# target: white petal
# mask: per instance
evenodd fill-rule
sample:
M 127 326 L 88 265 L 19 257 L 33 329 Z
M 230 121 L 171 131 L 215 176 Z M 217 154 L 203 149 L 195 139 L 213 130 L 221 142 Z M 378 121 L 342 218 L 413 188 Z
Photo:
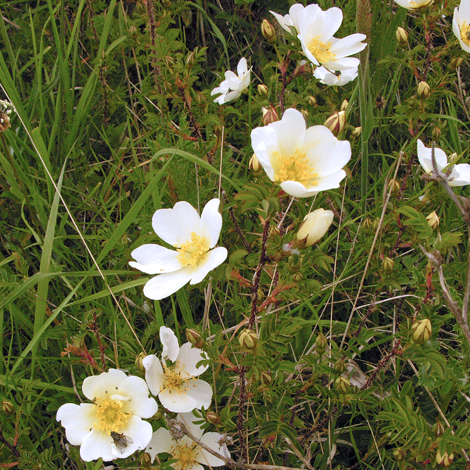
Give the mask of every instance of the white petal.
M 176 361 L 180 366 L 188 375 L 193 376 L 198 376 L 207 371 L 208 365 L 204 366 L 196 367 L 196 364 L 203 360 L 207 359 L 206 353 L 200 349 L 194 347 L 188 342 L 182 345 L 178 356 Z
M 86 462 L 99 459 L 100 457 L 105 461 L 110 461 L 115 459 L 116 457 L 113 453 L 114 442 L 111 436 L 107 433 L 103 431 L 98 431 L 97 429 L 93 429 L 91 433 L 85 438 L 80 448 L 80 457 Z
M 305 120 L 301 113 L 295 109 L 291 108 L 286 110 L 281 120 L 270 124 L 267 126 L 276 131 L 278 151 L 282 156 L 290 156 L 294 154 L 296 150 L 300 149 L 304 140 L 306 125 Z
M 247 63 L 247 61 L 245 57 L 242 57 L 239 62 L 237 66 L 237 72 L 239 77 L 240 77 L 246 73 L 247 73 L 248 68 Z
M 289 11 L 290 19 L 294 26 L 298 33 L 299 29 L 299 16 L 304 9 L 305 7 L 301 4 L 295 4 L 290 7 Z
M 343 18 L 343 14 L 341 9 L 336 7 L 332 7 L 325 11 L 321 11 L 317 13 L 317 17 L 315 33 L 313 33 L 317 36 L 321 36 L 321 41 L 326 41 L 332 37 L 341 25 Z
M 159 398 L 162 405 L 171 412 L 182 413 L 191 411 L 196 408 L 198 404 L 196 400 L 185 393 L 178 393 L 173 390 L 165 389 L 159 394 Z
M 189 396 L 197 402 L 195 408 L 200 409 L 203 407 L 207 410 L 211 403 L 213 391 L 211 386 L 207 382 L 197 379 L 192 381 L 187 384 L 191 387 L 187 392 L 188 396 Z
M 315 181 L 316 184 L 308 187 L 309 192 L 314 194 L 318 192 L 336 188 L 340 187 L 340 183 L 346 176 L 345 170 L 340 170 L 334 174 L 319 178 L 318 177 Z
M 146 382 L 142 378 L 134 376 L 130 376 L 119 386 L 119 393 L 130 398 L 128 400 L 123 402 L 123 412 L 128 412 L 142 418 L 151 418 L 158 410 L 158 405 L 154 398 L 149 398 L 149 390 Z
M 205 254 L 199 263 L 191 279 L 190 284 L 192 285 L 196 284 L 200 282 L 205 278 L 208 273 L 224 262 L 227 257 L 228 252 L 226 248 L 222 247 L 218 247 Z
M 217 244 L 222 226 L 222 217 L 218 210 L 220 203 L 220 199 L 214 198 L 208 202 L 205 206 L 201 215 L 201 236 L 209 241 L 209 248 L 211 249 Z
M 82 387 L 83 394 L 90 400 L 94 400 L 96 398 L 109 398 L 119 387 L 122 382 L 128 377 L 123 371 L 115 369 L 111 369 L 107 372 L 101 373 L 100 375 L 87 377 L 84 381 Z
M 126 446 L 116 446 L 113 439 L 110 435 L 109 438 L 113 440 L 112 451 L 114 458 L 125 458 L 132 454 L 138 450 L 143 450 L 149 443 L 152 437 L 152 428 L 151 424 L 136 416 L 132 416 L 127 423 L 126 428 L 119 434 L 123 434 L 122 440 L 123 439 Z
M 287 14 L 283 16 L 275 12 L 270 10 L 270 14 L 271 12 L 275 17 L 279 23 L 282 28 L 288 32 L 290 32 L 290 30 L 289 25 L 293 24 L 293 23 L 289 14 Z
M 433 171 L 432 162 L 432 148 L 426 148 L 419 138 L 417 141 L 417 150 L 418 158 L 423 168 L 426 173 L 430 173 Z M 436 147 L 435 146 L 434 151 L 435 158 L 439 171 L 447 165 L 447 157 L 444 151 Z
M 296 181 L 285 181 L 280 184 L 281 187 L 286 193 L 295 197 L 305 197 L 309 196 L 307 188 L 302 184 Z
M 263 167 L 269 178 L 273 181 L 274 179 L 274 170 L 270 160 L 273 152 L 277 151 L 278 146 L 277 139 L 277 135 L 274 129 L 269 126 L 264 127 L 259 127 L 252 130 L 251 135 L 251 141 L 252 147 L 257 157 L 259 162 Z
M 191 266 L 188 266 L 172 273 L 167 273 L 159 275 L 149 280 L 144 287 L 143 292 L 146 297 L 155 300 L 160 300 L 169 296 L 177 291 L 191 280 L 196 268 Z
M 233 90 L 235 91 L 230 91 L 224 95 L 224 102 L 227 102 L 232 101 L 236 99 L 241 95 L 241 91 L 239 90 Z
M 164 241 L 173 246 L 180 246 L 191 239 L 191 233 L 194 232 L 198 235 L 200 234 L 200 217 L 196 210 L 188 202 L 180 201 L 174 205 L 173 209 L 160 209 L 155 212 L 152 219 L 152 226 L 156 234 Z
M 145 450 L 145 451 L 149 453 L 153 462 L 157 454 L 162 453 L 170 453 L 170 449 L 177 443 L 171 436 L 169 431 L 161 427 L 154 432 L 150 441 Z
M 175 361 L 178 355 L 179 351 L 179 343 L 177 338 L 173 331 L 169 328 L 162 326 L 159 333 L 161 342 L 163 346 L 162 356 L 163 360 L 169 358 L 173 362 Z
M 73 445 L 81 445 L 83 441 L 92 430 L 96 417 L 95 405 L 91 404 L 83 404 L 79 405 L 71 404 L 64 404 L 58 409 L 56 419 L 61 422 L 62 426 L 65 428 L 67 440 Z
M 353 34 L 341 39 L 337 40 L 331 48 L 331 52 L 340 57 L 344 57 L 355 54 L 363 50 L 367 45 L 366 43 L 360 42 L 365 40 L 367 37 L 363 34 Z
M 158 274 L 175 271 L 181 269 L 181 265 L 177 258 L 179 253 L 175 250 L 171 250 L 162 246 L 153 244 L 145 244 L 132 251 L 131 255 L 136 261 L 129 262 L 129 265 L 147 274 Z
M 358 67 L 360 63 L 360 59 L 349 57 L 343 58 L 337 58 L 332 60 L 328 62 L 324 62 L 323 65 L 328 69 L 334 71 L 340 71 L 356 67 Z
M 225 444 L 221 446 L 218 441 L 222 438 L 221 434 L 213 432 L 205 433 L 200 440 L 210 448 L 215 451 L 227 458 L 231 458 L 227 448 Z M 216 457 L 205 450 L 201 448 L 201 452 L 199 455 L 198 461 L 202 464 L 209 466 L 216 467 L 225 465 L 224 461 Z
M 149 388 L 150 392 L 155 396 L 159 394 L 165 380 L 165 377 L 162 366 L 158 358 L 154 355 L 149 355 L 144 358 L 142 362 L 145 369 L 145 379 Z
M 461 25 L 464 21 L 468 26 L 470 23 L 470 2 L 467 0 L 463 0 L 460 2 L 459 11 L 459 22 Z
M 459 164 L 454 166 L 454 172 L 455 170 L 458 174 L 458 178 L 457 176 L 453 181 L 449 181 L 449 185 L 452 187 L 468 185 L 470 184 L 470 165 L 468 164 Z M 453 176 L 452 173 L 451 176 Z

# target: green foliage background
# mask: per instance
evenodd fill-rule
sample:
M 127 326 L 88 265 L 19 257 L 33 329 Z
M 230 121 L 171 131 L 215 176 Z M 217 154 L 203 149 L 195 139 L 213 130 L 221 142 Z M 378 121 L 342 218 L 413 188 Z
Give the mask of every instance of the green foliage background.
M 450 31 L 456 0 L 438 0 L 423 10 L 410 12 L 389 1 L 318 1 L 323 10 L 337 5 L 345 13 L 339 36 L 360 32 L 367 34 L 367 49 L 362 53 L 360 78 L 342 88 L 327 88 L 312 77 L 311 65 L 298 65 L 303 58 L 298 40 L 276 26 L 278 41 L 270 45 L 261 34 L 262 19 L 276 23 L 269 10 L 285 14 L 291 2 L 235 0 L 155 1 L 0 1 L 0 97 L 10 99 L 16 109 L 10 128 L 0 135 L 0 314 L 0 430 L 0 467 L 28 469 L 99 469 L 104 464 L 81 462 L 78 448 L 68 445 L 54 414 L 64 402 L 78 402 L 83 379 L 113 366 L 143 377 L 138 365 L 139 354 L 159 352 L 158 327 L 171 326 L 183 343 L 187 327 L 200 332 L 212 364 L 205 377 L 215 389 L 212 409 L 222 420 L 207 427 L 233 437 L 232 456 L 237 462 L 246 448 L 249 463 L 299 468 L 376 469 L 436 468 L 435 452 L 454 454 L 453 468 L 467 468 L 469 459 L 469 346 L 443 297 L 436 270 L 424 252 L 439 252 L 450 293 L 461 305 L 467 280 L 468 233 L 464 222 L 444 190 L 435 182 L 425 182 L 416 155 L 417 137 L 467 161 L 469 58 Z M 351 141 L 352 158 L 340 189 L 293 201 L 264 175 L 249 170 L 251 129 L 263 125 L 261 108 L 273 106 L 280 116 L 285 108 L 302 110 L 309 126 L 321 124 L 343 104 L 348 99 L 346 127 L 338 138 Z M 160 243 L 151 226 L 152 213 L 183 200 L 200 209 L 211 198 L 220 196 L 223 227 L 219 245 L 227 247 L 230 258 L 199 285 L 187 286 L 163 301 L 149 301 L 141 291 L 148 278 L 128 266 L 131 251 L 144 243 Z M 282 246 L 292 241 L 305 214 L 318 207 L 334 210 L 336 221 L 318 245 L 288 258 Z M 244 55 L 253 67 L 251 87 L 237 100 L 219 107 L 209 93 Z M 266 258 L 258 293 L 257 348 L 247 351 L 236 341 L 252 310 L 253 275 L 259 264 L 265 226 Z M 422 318 L 432 321 L 432 338 L 418 346 L 411 339 L 411 325 Z M 121 468 L 151 468 L 142 454 L 114 463 Z M 409 43 L 399 47 L 394 34 L 399 25 L 408 31 Z M 432 93 L 424 100 L 417 98 L 417 84 L 426 80 Z M 239 424 L 240 376 L 245 381 L 247 394 Z M 441 220 L 438 229 L 430 228 L 425 217 L 434 210 Z M 155 429 L 165 423 L 162 411 L 151 420 Z M 255 91 L 261 82 L 269 88 L 264 98 Z M 457 195 L 467 197 L 468 188 L 456 188 Z

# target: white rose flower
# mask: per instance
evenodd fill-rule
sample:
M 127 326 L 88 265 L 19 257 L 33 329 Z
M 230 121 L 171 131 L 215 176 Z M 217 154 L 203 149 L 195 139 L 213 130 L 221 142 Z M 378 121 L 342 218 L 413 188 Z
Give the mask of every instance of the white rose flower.
M 462 186 L 470 184 L 470 164 L 458 164 L 453 166 L 452 171 L 448 178 L 448 184 L 452 187 Z M 417 148 L 418 158 L 421 165 L 426 173 L 431 174 L 433 173 L 432 158 L 432 148 L 425 147 L 422 141 L 418 139 L 417 144 Z M 434 148 L 434 152 L 437 168 L 441 173 L 448 164 L 447 157 L 444 151 L 438 148 Z
M 322 65 L 332 71 L 349 69 L 358 66 L 360 62 L 358 58 L 347 57 L 363 50 L 367 45 L 361 41 L 366 39 L 365 34 L 353 34 L 344 38 L 339 39 L 332 36 L 337 31 L 341 24 L 343 17 L 341 9 L 334 7 L 324 11 L 316 4 L 311 4 L 298 13 L 299 33 L 298 38 L 300 39 L 303 51 L 309 60 L 317 65 Z
M 294 109 L 287 109 L 280 121 L 274 122 L 264 127 L 255 128 L 251 134 L 252 147 L 260 163 L 271 180 L 279 184 L 284 191 L 292 196 L 301 197 L 311 196 L 321 191 L 339 187 L 339 183 L 347 175 L 343 169 L 351 157 L 351 150 L 350 143 L 346 141 L 339 141 L 327 127 L 321 125 L 313 126 L 307 129 L 305 120 L 301 113 Z
M 82 388 L 84 394 L 93 404 L 83 403 L 79 405 L 71 404 L 63 404 L 57 412 L 57 419 L 65 427 L 67 440 L 73 445 L 80 445 L 80 457 L 87 462 L 101 458 L 106 461 L 127 457 L 136 451 L 146 447 L 152 437 L 152 425 L 140 418 L 150 418 L 157 412 L 158 406 L 154 398 L 148 398 L 149 392 L 148 387 L 143 379 L 133 376 L 128 376 L 122 371 L 114 369 L 96 376 L 89 377 L 84 380 Z
M 305 7 L 301 4 L 294 4 L 289 8 L 289 13 L 283 16 L 273 11 L 270 11 L 275 17 L 279 23 L 282 28 L 288 32 L 291 32 L 291 26 L 293 26 L 298 34 L 299 30 L 298 15 Z
M 426 6 L 431 4 L 434 0 L 413 0 L 415 1 L 407 0 L 395 0 L 396 3 L 404 8 L 409 9 L 418 9 Z
M 173 250 L 154 244 L 143 245 L 133 251 L 131 255 L 136 261 L 128 262 L 131 266 L 148 274 L 161 274 L 148 281 L 144 287 L 144 295 L 150 299 L 159 300 L 169 296 L 189 282 L 192 286 L 202 281 L 208 273 L 223 262 L 227 256 L 227 248 L 220 247 L 214 248 L 217 243 L 221 231 L 222 219 L 218 209 L 220 203 L 219 199 L 213 199 L 205 205 L 201 217 L 197 212 L 188 202 L 177 202 L 172 209 L 161 209 L 156 211 L 152 219 L 152 226 L 157 235 L 166 242 L 177 249 Z
M 322 66 L 316 68 L 314 72 L 314 76 L 322 83 L 329 86 L 343 86 L 356 78 L 358 74 L 358 67 L 353 67 L 349 69 L 342 70 L 340 74 L 338 75 L 335 74 L 326 69 L 326 68 Z
M 213 101 L 220 104 L 220 105 L 236 99 L 240 96 L 242 92 L 250 85 L 250 81 L 251 66 L 248 70 L 247 59 L 243 57 L 239 62 L 237 66 L 237 74 L 231 71 L 225 71 L 225 80 L 221 82 L 220 86 L 213 89 L 211 95 L 222 93 Z
M 145 451 L 151 455 L 152 462 L 158 453 L 169 453 L 175 461 L 171 466 L 177 470 L 203 470 L 202 464 L 211 467 L 219 467 L 225 465 L 224 461 L 213 455 L 198 445 L 187 436 L 183 436 L 180 440 L 174 440 L 169 431 L 163 428 L 159 428 L 153 435 L 151 440 Z M 190 413 L 185 413 L 177 415 L 177 420 L 184 423 L 193 436 L 211 449 L 217 452 L 227 458 L 231 458 L 225 443 L 221 443 L 222 435 L 215 432 L 204 433 L 200 426 L 194 423 L 195 417 Z
M 455 8 L 454 13 L 452 25 L 454 34 L 458 39 L 461 46 L 463 50 L 470 53 L 470 0 L 461 0 L 460 6 Z
M 164 359 L 161 363 L 155 355 L 150 355 L 144 358 L 143 363 L 146 370 L 145 377 L 149 388 L 152 394 L 158 396 L 163 406 L 170 411 L 181 413 L 189 412 L 195 409 L 199 409 L 203 406 L 207 409 L 211 403 L 212 395 L 212 388 L 208 383 L 195 378 L 207 370 L 208 366 L 195 367 L 197 363 L 208 358 L 203 351 L 194 347 L 188 342 L 179 347 L 177 339 L 168 334 L 169 328 L 162 327 L 159 335 L 162 339 L 163 349 L 162 359 L 169 358 L 172 364 L 168 365 Z

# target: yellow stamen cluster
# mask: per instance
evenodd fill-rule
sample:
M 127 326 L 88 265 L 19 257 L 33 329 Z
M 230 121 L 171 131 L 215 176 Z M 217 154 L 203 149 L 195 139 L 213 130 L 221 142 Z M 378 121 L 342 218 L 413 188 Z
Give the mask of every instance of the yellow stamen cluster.
M 274 152 L 274 158 L 277 163 L 277 171 L 275 171 L 274 180 L 280 183 L 286 181 L 296 181 L 303 184 L 309 182 L 309 186 L 315 185 L 315 182 L 309 181 L 318 176 L 318 175 L 310 165 L 305 153 L 296 150 L 294 154 L 286 157 L 280 155 L 278 152 Z
M 208 243 L 205 238 L 199 236 L 194 232 L 192 232 L 190 241 L 184 243 L 181 247 L 177 249 L 178 253 L 177 259 L 183 268 L 184 267 L 190 265 L 194 267 L 198 265 L 202 258 L 207 252 L 209 249 Z
M 468 25 L 465 21 L 460 27 L 460 31 L 461 39 L 466 45 L 470 47 L 470 25 Z
M 197 459 L 198 451 L 196 443 L 191 445 L 179 442 L 176 446 L 171 446 L 170 452 L 173 456 L 176 461 L 173 465 L 178 470 L 184 470 L 191 467 L 197 463 Z
M 194 379 L 194 377 L 190 375 L 183 369 L 179 365 L 179 360 L 174 365 L 169 367 L 164 365 L 164 373 L 165 377 L 164 382 L 160 391 L 167 390 L 171 393 L 175 392 L 178 394 L 185 393 L 189 389 L 188 382 Z
M 123 403 L 119 400 L 106 399 L 96 404 L 96 421 L 95 419 L 94 427 L 99 430 L 103 430 L 109 433 L 114 432 L 119 432 L 126 426 L 127 422 L 131 416 L 131 413 L 122 412 Z
M 318 36 L 312 39 L 311 39 L 308 45 L 308 49 L 319 63 L 325 63 L 335 58 L 335 54 L 333 54 L 330 50 L 332 42 L 325 43 L 319 40 L 320 36 Z

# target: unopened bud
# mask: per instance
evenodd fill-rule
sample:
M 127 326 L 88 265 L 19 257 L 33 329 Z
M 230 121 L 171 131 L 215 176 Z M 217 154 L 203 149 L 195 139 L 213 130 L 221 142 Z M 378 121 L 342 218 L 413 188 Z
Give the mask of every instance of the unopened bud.
M 393 179 L 389 181 L 388 186 L 387 188 L 389 193 L 393 196 L 397 196 L 399 194 L 400 190 L 400 183 L 397 181 Z
M 340 109 L 340 111 L 346 111 L 349 104 L 349 102 L 345 99 L 342 103 Z
M 292 280 L 297 283 L 303 280 L 303 274 L 300 272 L 296 272 L 292 274 Z
M 359 137 L 361 135 L 362 129 L 361 127 L 355 127 L 351 134 L 354 137 Z
M 211 423 L 215 425 L 217 425 L 221 423 L 221 420 L 219 415 L 213 411 L 208 411 L 206 414 L 206 420 Z
M 413 323 L 412 328 L 412 338 L 415 343 L 420 344 L 430 339 L 432 335 L 432 327 L 431 323 L 429 319 L 424 319 Z
M 417 94 L 419 99 L 423 100 L 429 97 L 431 93 L 429 85 L 424 81 L 421 81 L 418 85 L 417 90 Z
M 129 32 L 130 36 L 133 36 L 137 35 L 137 29 L 135 25 L 131 25 L 129 29 Z
M 449 164 L 453 164 L 457 163 L 458 159 L 458 154 L 454 152 L 455 153 L 450 154 L 448 158 Z
M 326 337 L 321 333 L 319 333 L 315 341 L 315 350 L 319 355 L 323 355 L 325 353 L 328 343 Z
M 367 230 L 371 229 L 373 225 L 373 221 L 368 217 L 366 217 L 363 222 L 363 227 L 366 231 Z
M 273 225 L 275 226 L 270 226 L 268 233 L 268 238 L 272 239 L 280 236 L 280 230 L 277 226 Z
M 268 96 L 269 92 L 269 91 L 268 87 L 264 84 L 259 84 L 257 87 L 257 92 L 260 97 L 264 98 Z
M 351 384 L 349 379 L 345 377 L 338 377 L 335 381 L 335 389 L 340 393 L 345 394 L 349 392 L 350 390 Z
M 258 176 L 262 174 L 262 167 L 255 153 L 249 160 L 249 166 L 250 170 L 254 173 L 255 176 Z
M 402 27 L 398 27 L 396 31 L 396 39 L 399 45 L 403 47 L 405 47 L 408 43 L 408 33 Z
M 261 30 L 264 37 L 268 42 L 272 44 L 272 43 L 276 42 L 277 38 L 275 30 L 272 24 L 266 19 L 265 18 L 262 22 L 261 26 Z
M 398 461 L 404 461 L 406 457 L 406 453 L 404 449 L 402 448 L 395 448 L 393 452 L 393 457 Z
M 328 230 L 333 221 L 334 215 L 332 211 L 320 208 L 306 215 L 297 233 L 298 246 L 303 248 L 312 246 L 322 238 Z
M 440 220 L 435 210 L 433 212 L 429 214 L 426 218 L 427 221 L 429 226 L 433 229 L 436 229 L 439 225 Z
M 238 340 L 241 347 L 248 350 L 252 350 L 255 349 L 258 343 L 258 338 L 256 332 L 250 329 L 244 329 L 240 334 Z
M 267 125 L 273 122 L 275 122 L 279 120 L 279 116 L 275 108 L 271 105 L 268 107 L 263 107 L 262 109 L 263 117 L 263 121 L 264 125 Z
M 166 56 L 165 58 L 165 62 L 167 66 L 171 68 L 174 65 L 174 61 L 173 57 L 169 56 Z
M 382 262 L 382 266 L 384 271 L 387 272 L 392 272 L 394 268 L 394 263 L 393 259 L 389 258 L 390 257 L 385 257 Z
M 301 113 L 305 120 L 309 117 L 309 113 L 308 110 L 304 109 L 303 110 L 302 108 Z
M 441 455 L 439 451 L 436 454 L 436 461 L 438 465 L 441 465 L 445 467 L 449 467 L 452 464 L 454 457 L 453 453 L 449 454 L 446 451 L 445 453 Z
M 463 62 L 463 57 L 454 57 L 450 62 L 449 64 L 449 68 L 452 72 L 459 68 Z
M 197 330 L 193 329 L 186 329 L 186 337 L 188 342 L 192 344 L 195 348 L 199 348 L 199 349 L 203 347 L 205 343 L 205 341 Z
M 313 96 L 309 95 L 307 98 L 307 103 L 312 106 L 316 106 L 317 102 L 316 98 Z
M 2 408 L 3 412 L 8 414 L 12 412 L 14 408 L 14 405 L 10 401 L 4 400 L 2 402 Z
M 436 126 L 434 126 L 432 130 L 432 136 L 434 140 L 438 140 L 439 139 L 441 135 L 441 131 L 440 127 Z
M 148 355 L 143 352 L 140 352 L 136 357 L 135 362 L 135 366 L 137 370 L 141 372 L 145 372 L 145 368 L 143 365 L 143 359 Z
M 336 112 L 327 119 L 324 124 L 335 136 L 338 136 L 343 130 L 345 126 L 346 122 L 346 115 L 345 111 Z

